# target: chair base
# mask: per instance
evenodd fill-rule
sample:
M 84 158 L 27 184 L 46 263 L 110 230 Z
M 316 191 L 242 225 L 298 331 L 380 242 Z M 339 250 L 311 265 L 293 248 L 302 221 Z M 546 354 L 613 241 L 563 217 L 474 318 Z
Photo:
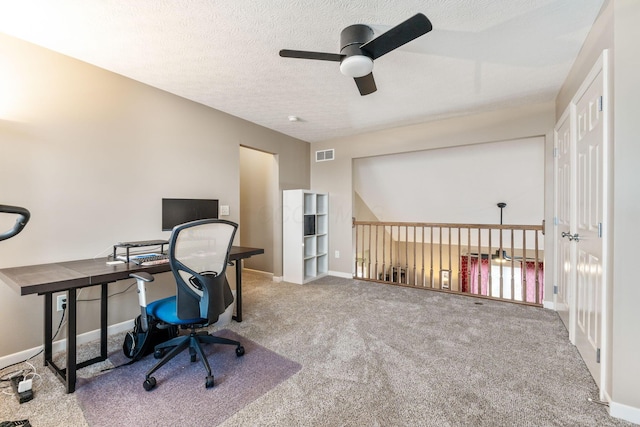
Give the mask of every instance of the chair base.
M 188 348 L 191 356 L 191 362 L 195 362 L 197 355 L 205 368 L 207 375 L 205 384 L 206 388 L 211 388 L 214 384 L 214 380 L 209 363 L 203 351 L 201 344 L 219 344 L 232 345 L 236 346 L 236 355 L 239 357 L 245 354 L 244 348 L 239 341 L 232 340 L 212 335 L 205 331 L 196 332 L 193 328 L 189 335 L 179 336 L 158 345 L 154 349 L 154 357 L 162 359 L 147 372 L 143 385 L 146 391 L 152 390 L 156 384 L 156 379 L 151 375 L 156 371 L 184 350 Z M 165 356 L 164 353 L 166 349 L 171 349 Z

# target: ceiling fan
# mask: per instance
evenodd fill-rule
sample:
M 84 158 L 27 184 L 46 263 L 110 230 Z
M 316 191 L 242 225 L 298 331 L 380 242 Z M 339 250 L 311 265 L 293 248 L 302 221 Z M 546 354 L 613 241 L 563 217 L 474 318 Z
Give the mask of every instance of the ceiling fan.
M 340 54 L 282 49 L 278 54 L 282 57 L 319 60 L 340 62 L 340 70 L 343 74 L 354 78 L 359 91 L 362 96 L 370 94 L 377 90 L 372 72 L 374 60 L 419 37 L 432 30 L 432 24 L 424 14 L 419 13 L 373 39 L 374 31 L 369 26 L 362 24 L 357 24 L 346 27 L 341 31 L 340 40 Z

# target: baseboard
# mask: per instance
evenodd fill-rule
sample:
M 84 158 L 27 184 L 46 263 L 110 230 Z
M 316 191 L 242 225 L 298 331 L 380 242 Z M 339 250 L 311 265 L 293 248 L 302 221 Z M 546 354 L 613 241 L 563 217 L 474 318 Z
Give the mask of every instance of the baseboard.
M 261 270 L 257 270 L 244 267 L 243 266 L 243 271 L 248 271 L 252 273 L 260 275 L 266 277 L 273 277 L 273 273 L 267 272 Z
M 5 356 L 0 358 L 0 369 L 10 365 L 24 361 L 32 357 L 42 351 L 43 347 L 41 346 L 25 350 Z M 116 334 L 133 329 L 134 321 L 133 319 L 109 326 L 107 330 L 108 335 Z M 79 335 L 77 337 L 77 343 L 78 345 L 101 339 L 100 338 L 100 329 L 96 329 Z M 65 351 L 67 341 L 66 338 L 53 342 L 52 351 L 54 354 L 58 352 Z
M 612 417 L 619 418 L 633 423 L 640 424 L 640 408 L 634 407 L 611 401 L 609 405 L 609 412 Z
M 353 274 L 351 273 L 347 273 L 334 271 L 330 271 L 327 273 L 331 276 L 333 276 L 348 279 L 353 279 Z
M 553 301 L 543 301 L 543 308 L 556 311 L 555 310 L 555 305 Z
M 282 276 L 276 276 L 272 273 L 260 270 L 257 270 L 244 267 L 242 271 L 248 271 L 254 274 L 257 274 L 262 276 L 275 282 L 281 282 L 283 281 Z

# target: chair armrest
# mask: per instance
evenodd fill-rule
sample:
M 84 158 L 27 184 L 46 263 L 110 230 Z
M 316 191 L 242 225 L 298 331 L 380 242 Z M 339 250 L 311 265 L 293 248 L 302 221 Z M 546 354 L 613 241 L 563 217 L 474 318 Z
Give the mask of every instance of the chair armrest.
M 154 277 L 150 274 L 146 272 L 140 272 L 136 273 L 131 273 L 129 276 L 136 279 L 137 280 L 141 280 L 145 282 L 150 282 L 154 281 Z
M 142 330 L 146 332 L 148 329 L 148 320 L 146 310 L 147 303 L 146 299 L 146 295 L 145 282 L 150 282 L 154 281 L 154 277 L 150 274 L 146 272 L 138 272 L 136 273 L 130 273 L 129 277 L 135 278 L 137 283 L 137 289 L 139 301 L 141 316 L 141 320 Z

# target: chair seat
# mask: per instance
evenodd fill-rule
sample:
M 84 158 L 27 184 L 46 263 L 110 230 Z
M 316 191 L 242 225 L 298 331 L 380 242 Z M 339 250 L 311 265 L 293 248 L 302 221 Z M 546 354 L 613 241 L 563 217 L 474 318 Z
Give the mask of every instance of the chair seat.
M 177 313 L 176 296 L 172 296 L 163 299 L 157 300 L 147 305 L 146 312 L 150 315 L 166 323 L 178 325 L 204 325 L 208 323 L 208 319 L 202 318 L 182 319 L 178 318 Z

